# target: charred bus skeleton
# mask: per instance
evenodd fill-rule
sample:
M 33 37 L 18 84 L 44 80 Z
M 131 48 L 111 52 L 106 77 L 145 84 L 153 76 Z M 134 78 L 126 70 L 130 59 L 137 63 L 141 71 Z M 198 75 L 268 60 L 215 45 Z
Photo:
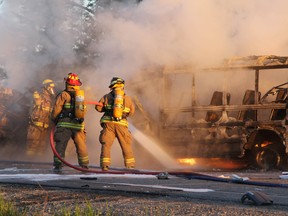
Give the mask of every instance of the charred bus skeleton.
M 145 114 L 146 124 L 145 128 L 149 128 L 161 142 L 163 146 L 177 159 L 199 157 L 236 159 L 248 161 L 249 166 L 264 169 L 282 169 L 287 167 L 288 140 L 286 115 L 288 82 L 283 82 L 286 77 L 280 74 L 288 73 L 288 57 L 270 56 L 250 56 L 243 58 L 235 58 L 227 60 L 219 67 L 199 70 L 191 69 L 168 69 L 164 67 L 153 72 L 144 71 L 146 75 L 151 72 L 156 79 L 147 81 L 143 80 L 135 85 L 136 94 L 142 106 L 141 111 Z M 160 103 L 152 106 L 157 108 L 153 110 L 150 105 L 144 103 L 149 100 L 141 90 L 144 84 L 146 89 L 149 81 L 155 96 Z M 206 93 L 211 96 L 203 96 L 208 101 L 202 100 L 203 105 L 199 105 L 201 101 L 200 93 Z M 278 76 L 282 77 L 279 84 L 273 84 L 272 79 Z M 269 76 L 263 79 L 262 73 Z M 205 79 L 206 83 L 201 83 L 201 79 Z M 212 89 L 215 84 L 218 90 Z M 217 83 L 224 80 L 225 84 Z M 151 98 L 151 92 L 146 96 Z M 261 91 L 266 92 L 261 95 Z
M 3 83 L 8 77 L 3 67 L 0 67 L 0 138 L 1 156 L 2 160 L 4 156 L 9 157 L 12 150 L 9 149 L 9 147 L 15 148 L 16 146 L 19 153 L 25 146 L 28 122 L 29 99 L 26 95 L 14 89 L 7 87 Z

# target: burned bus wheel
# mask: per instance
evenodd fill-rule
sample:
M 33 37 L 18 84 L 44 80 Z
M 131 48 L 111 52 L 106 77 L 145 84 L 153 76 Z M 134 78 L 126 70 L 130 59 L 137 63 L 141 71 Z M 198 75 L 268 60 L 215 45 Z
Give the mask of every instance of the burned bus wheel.
M 255 160 L 256 164 L 259 168 L 266 169 L 266 170 L 278 168 L 281 163 L 281 156 L 275 151 L 271 149 L 267 148 L 262 148 L 258 150 L 255 156 Z

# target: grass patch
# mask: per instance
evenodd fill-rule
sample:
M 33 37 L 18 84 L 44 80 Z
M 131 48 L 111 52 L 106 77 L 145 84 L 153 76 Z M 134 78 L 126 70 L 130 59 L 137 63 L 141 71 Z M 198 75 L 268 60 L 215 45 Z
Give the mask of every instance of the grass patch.
M 94 209 L 89 201 L 86 201 L 85 206 L 83 208 L 78 205 L 76 205 L 74 209 L 64 207 L 60 212 L 60 214 L 55 214 L 55 216 L 89 216 L 98 216 L 103 215 L 101 211 L 98 209 Z M 109 214 L 105 214 L 106 216 L 111 215 Z
M 26 214 L 26 212 L 22 213 L 19 213 L 17 209 L 12 202 L 6 201 L 1 195 L 0 198 L 0 216 L 25 216 Z

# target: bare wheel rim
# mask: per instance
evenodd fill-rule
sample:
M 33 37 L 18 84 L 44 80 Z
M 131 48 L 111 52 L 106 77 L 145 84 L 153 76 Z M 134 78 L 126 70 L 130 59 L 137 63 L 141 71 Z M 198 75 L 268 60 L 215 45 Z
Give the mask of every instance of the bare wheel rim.
M 268 148 L 264 148 L 264 149 L 259 150 L 256 155 L 256 162 L 259 167 L 265 169 L 277 168 L 279 166 L 281 159 L 280 155 L 275 151 Z

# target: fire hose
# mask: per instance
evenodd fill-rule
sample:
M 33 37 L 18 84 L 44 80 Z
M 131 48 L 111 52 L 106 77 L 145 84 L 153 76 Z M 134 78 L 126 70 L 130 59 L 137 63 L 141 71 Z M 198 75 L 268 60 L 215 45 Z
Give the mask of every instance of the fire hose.
M 192 172 L 178 171 L 165 172 L 161 171 L 153 171 L 134 170 L 117 171 L 113 170 L 105 171 L 94 169 L 88 169 L 73 165 L 62 158 L 56 150 L 54 144 L 54 138 L 55 126 L 53 126 L 50 133 L 50 145 L 52 150 L 54 154 L 62 163 L 71 168 L 79 171 L 87 173 L 104 174 L 131 174 L 152 175 L 160 175 L 164 173 L 168 175 L 170 175 L 184 178 L 189 179 L 194 179 L 205 180 L 221 182 L 228 183 L 233 183 L 251 185 L 259 186 L 274 187 L 281 187 L 288 188 L 288 184 L 282 184 L 266 182 L 253 181 L 245 180 L 247 181 L 236 179 L 232 179 L 212 176 L 204 174 Z M 99 104 L 96 102 L 89 102 L 89 104 Z
M 169 176 L 170 175 L 184 178 L 189 179 L 193 179 L 204 180 L 221 182 L 228 183 L 233 183 L 251 185 L 259 186 L 274 187 L 281 187 L 288 188 L 288 184 L 272 183 L 268 182 L 248 181 L 229 179 L 220 177 L 216 177 L 199 173 L 191 172 L 184 172 L 173 171 L 169 172 L 166 172 Z M 131 174 L 152 175 L 159 175 L 165 173 L 165 172 L 160 171 L 148 171 L 138 170 L 116 171 L 104 171 L 93 169 L 88 169 L 76 166 L 73 165 L 62 158 L 58 153 L 55 148 L 54 143 L 54 136 L 55 126 L 51 129 L 50 138 L 50 142 L 51 148 L 55 156 L 64 164 L 69 167 L 79 171 L 88 173 L 105 174 Z

